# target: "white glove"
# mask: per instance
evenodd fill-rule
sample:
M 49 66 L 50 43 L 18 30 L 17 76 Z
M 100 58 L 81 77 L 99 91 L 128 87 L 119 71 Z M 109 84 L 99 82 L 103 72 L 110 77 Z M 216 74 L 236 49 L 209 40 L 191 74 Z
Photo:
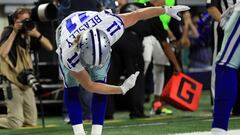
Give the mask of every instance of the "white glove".
M 165 14 L 167 14 L 176 19 L 179 21 L 182 19 L 177 15 L 177 14 L 182 11 L 185 11 L 190 9 L 190 7 L 183 5 L 178 5 L 176 6 L 164 6 L 165 12 Z
M 123 96 L 128 90 L 129 90 L 135 86 L 135 83 L 138 76 L 140 72 L 138 71 L 136 72 L 134 73 L 136 74 L 133 74 L 125 80 L 121 86 L 120 87 L 122 91 Z

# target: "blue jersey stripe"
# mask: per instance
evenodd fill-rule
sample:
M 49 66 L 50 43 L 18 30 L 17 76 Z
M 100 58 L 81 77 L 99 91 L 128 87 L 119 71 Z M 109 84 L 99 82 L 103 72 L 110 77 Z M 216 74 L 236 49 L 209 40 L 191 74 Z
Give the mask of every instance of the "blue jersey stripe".
M 240 18 L 238 18 L 238 20 L 236 24 L 233 29 L 233 30 L 228 39 L 226 43 L 226 45 L 222 54 L 221 58 L 218 60 L 221 61 L 223 60 L 225 53 L 226 55 L 227 50 L 229 47 L 231 41 L 234 36 L 234 34 L 235 34 L 240 23 Z
M 98 63 L 100 66 L 102 59 L 101 55 L 102 57 L 102 52 L 101 43 L 99 30 L 97 28 L 97 36 L 99 44 L 98 43 L 99 49 L 99 61 Z
M 238 36 L 238 38 L 234 45 L 234 46 L 231 51 L 230 55 L 227 59 L 227 60 L 224 64 L 224 65 L 228 64 L 235 52 L 240 42 L 240 36 Z
M 95 63 L 95 59 L 96 61 L 95 56 L 95 44 L 93 30 L 90 30 L 92 42 L 93 50 L 93 54 L 92 52 L 93 57 L 93 61 L 92 65 L 96 64 Z

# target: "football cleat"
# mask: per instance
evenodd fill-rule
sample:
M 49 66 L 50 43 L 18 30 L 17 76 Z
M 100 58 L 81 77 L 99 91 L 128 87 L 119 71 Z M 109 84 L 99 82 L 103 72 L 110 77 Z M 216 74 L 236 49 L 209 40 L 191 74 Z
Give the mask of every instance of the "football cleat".
M 172 110 L 165 107 L 163 105 L 160 101 L 154 101 L 152 104 L 152 108 L 150 112 L 150 115 L 161 115 L 159 114 L 172 115 L 173 113 L 173 111 Z

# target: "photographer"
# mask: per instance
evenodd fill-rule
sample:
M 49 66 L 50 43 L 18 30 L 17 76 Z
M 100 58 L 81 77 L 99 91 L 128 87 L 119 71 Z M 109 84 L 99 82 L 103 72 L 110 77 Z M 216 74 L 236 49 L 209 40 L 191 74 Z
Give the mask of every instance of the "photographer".
M 12 17 L 13 22 L 9 26 L 5 27 L 0 40 L 0 57 L 1 61 L 0 68 L 0 74 L 4 75 L 7 81 L 5 85 L 4 92 L 8 110 L 7 118 L 0 118 L 0 128 L 18 128 L 24 126 L 35 126 L 37 122 L 37 111 L 34 93 L 33 89 L 36 90 L 36 84 L 33 83 L 36 79 L 33 75 L 33 66 L 31 56 L 31 49 L 39 49 L 41 46 L 50 51 L 53 50 L 52 44 L 50 43 L 48 39 L 43 36 L 37 29 L 33 21 L 31 21 L 31 10 L 27 8 L 18 8 L 14 13 Z

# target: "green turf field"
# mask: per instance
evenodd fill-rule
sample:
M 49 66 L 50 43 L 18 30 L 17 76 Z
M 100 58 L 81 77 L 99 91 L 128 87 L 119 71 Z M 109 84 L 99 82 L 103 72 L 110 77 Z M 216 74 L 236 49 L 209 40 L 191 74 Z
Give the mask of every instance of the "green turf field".
M 178 133 L 182 133 L 198 131 L 209 131 L 211 126 L 211 112 L 209 91 L 204 91 L 201 98 L 198 110 L 195 112 L 186 112 L 174 109 L 174 114 L 170 116 L 164 116 L 160 115 L 145 119 L 140 119 L 130 120 L 127 112 L 121 112 L 115 113 L 115 119 L 113 120 L 105 121 L 105 125 L 103 131 L 103 135 L 162 135 Z M 73 133 L 70 125 L 64 123 L 61 117 L 52 117 L 50 118 L 48 117 L 45 119 L 46 125 L 45 129 L 41 127 L 41 121 L 39 118 L 39 127 L 33 128 L 28 128 L 16 129 L 12 130 L 0 129 L 0 135 L 73 135 Z M 238 117 L 231 117 L 229 128 L 231 129 L 235 129 L 239 128 L 240 118 Z M 90 135 L 90 123 L 85 123 L 85 128 L 88 133 L 86 135 Z M 145 106 L 146 113 L 149 114 L 150 108 L 149 103 L 146 103 Z

